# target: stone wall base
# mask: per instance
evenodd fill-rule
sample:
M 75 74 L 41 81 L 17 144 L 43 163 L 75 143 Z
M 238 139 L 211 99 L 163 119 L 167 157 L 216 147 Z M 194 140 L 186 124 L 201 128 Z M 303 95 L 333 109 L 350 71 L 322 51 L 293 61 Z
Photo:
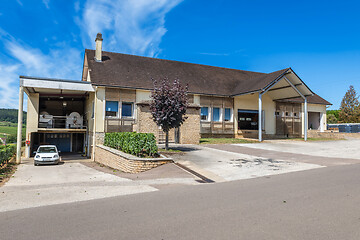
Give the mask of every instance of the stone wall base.
M 137 173 L 146 171 L 164 164 L 173 162 L 174 161 L 170 158 L 163 157 L 159 158 L 141 158 L 128 154 L 122 152 L 102 145 L 97 145 L 95 151 L 95 161 L 99 163 L 107 166 L 111 168 L 120 170 L 127 173 Z
M 322 132 L 315 130 L 309 130 L 308 133 L 308 137 L 311 138 L 325 138 L 338 139 L 355 138 L 360 138 L 360 133 L 343 133 L 329 130 Z

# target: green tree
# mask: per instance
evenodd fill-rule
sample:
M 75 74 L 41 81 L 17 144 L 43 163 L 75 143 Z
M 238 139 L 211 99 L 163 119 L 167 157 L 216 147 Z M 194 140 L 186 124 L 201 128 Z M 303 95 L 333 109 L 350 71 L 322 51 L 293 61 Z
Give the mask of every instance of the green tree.
M 330 113 L 331 114 L 327 114 L 327 123 L 330 124 L 338 123 L 338 120 L 335 115 Z
M 349 89 L 346 93 L 342 100 L 339 115 L 339 121 L 343 123 L 353 123 L 360 122 L 360 105 L 359 103 L 357 94 L 353 86 L 351 85 Z

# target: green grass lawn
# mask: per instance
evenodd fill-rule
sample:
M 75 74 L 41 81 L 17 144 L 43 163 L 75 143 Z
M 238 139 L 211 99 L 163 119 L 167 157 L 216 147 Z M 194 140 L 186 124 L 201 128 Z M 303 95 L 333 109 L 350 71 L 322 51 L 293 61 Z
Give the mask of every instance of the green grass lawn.
M 162 153 L 178 153 L 183 152 L 181 150 L 177 149 L 172 149 L 170 148 L 167 150 L 160 148 L 159 147 L 159 152 Z
M 254 140 L 245 139 L 231 138 L 201 138 L 200 140 L 200 144 L 228 144 L 245 143 L 255 143 L 259 141 Z

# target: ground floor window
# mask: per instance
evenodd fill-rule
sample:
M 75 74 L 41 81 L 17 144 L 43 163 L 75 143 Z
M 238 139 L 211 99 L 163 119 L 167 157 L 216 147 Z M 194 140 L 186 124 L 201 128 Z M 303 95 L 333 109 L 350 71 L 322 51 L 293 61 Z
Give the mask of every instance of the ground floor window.
M 122 117 L 132 117 L 133 115 L 133 103 L 127 102 L 123 102 L 122 105 L 122 109 L 121 113 Z
M 224 121 L 231 121 L 231 108 L 225 108 L 224 113 Z
M 212 120 L 216 122 L 220 121 L 221 114 L 220 113 L 220 108 L 216 107 L 214 107 L 213 110 L 212 117 L 213 115 Z
M 209 112 L 209 108 L 207 107 L 201 107 L 201 120 L 207 121 L 208 120 Z
M 118 102 L 116 101 L 106 101 L 106 116 L 113 117 L 117 117 L 118 110 L 119 110 L 118 106 Z

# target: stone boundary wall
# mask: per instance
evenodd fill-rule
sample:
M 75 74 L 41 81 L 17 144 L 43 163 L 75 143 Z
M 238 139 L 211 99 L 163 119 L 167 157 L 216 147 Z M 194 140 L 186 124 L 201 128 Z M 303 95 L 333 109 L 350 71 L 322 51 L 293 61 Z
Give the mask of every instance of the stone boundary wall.
M 329 130 L 322 132 L 315 130 L 309 130 L 308 133 L 308 137 L 311 138 L 325 138 L 340 139 L 355 138 L 359 138 L 360 140 L 360 133 L 341 133 L 337 131 L 333 131 Z
M 137 173 L 146 171 L 164 164 L 173 162 L 172 158 L 169 158 L 162 156 L 159 158 L 142 158 L 131 155 L 112 148 L 101 145 L 96 145 L 95 154 L 95 161 L 101 164 L 105 165 L 114 169 L 117 169 L 127 173 Z

